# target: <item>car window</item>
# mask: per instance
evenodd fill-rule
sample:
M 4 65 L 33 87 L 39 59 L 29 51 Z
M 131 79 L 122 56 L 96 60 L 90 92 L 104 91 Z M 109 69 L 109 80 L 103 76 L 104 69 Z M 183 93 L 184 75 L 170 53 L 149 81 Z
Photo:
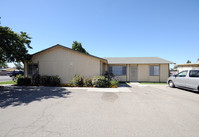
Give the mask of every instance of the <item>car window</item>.
M 198 77 L 199 79 L 199 70 L 191 70 L 189 74 L 189 77 Z
M 179 73 L 178 72 L 177 77 L 186 77 L 187 73 L 187 71 L 183 71 Z

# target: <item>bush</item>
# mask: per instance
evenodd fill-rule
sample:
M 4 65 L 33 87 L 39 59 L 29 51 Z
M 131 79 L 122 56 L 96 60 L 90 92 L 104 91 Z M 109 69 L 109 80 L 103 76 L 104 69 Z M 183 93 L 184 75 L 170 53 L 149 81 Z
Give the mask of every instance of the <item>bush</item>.
M 107 87 L 109 85 L 108 78 L 107 78 L 104 76 L 95 76 L 92 80 L 92 82 L 93 86 L 98 87 Z
M 111 80 L 114 76 L 114 74 L 112 73 L 108 73 L 108 71 L 105 71 L 103 77 L 104 75 L 106 79 L 107 78 L 109 80 Z
M 88 78 L 84 80 L 84 83 L 86 87 L 91 87 L 92 85 L 92 79 Z
M 110 87 L 118 87 L 119 82 L 116 80 L 111 80 L 110 83 Z
M 59 86 L 60 84 L 60 77 L 58 76 L 50 76 L 50 86 Z
M 71 81 L 72 85 L 75 86 L 81 86 L 79 87 L 83 86 L 83 78 L 81 76 L 77 75 L 75 75 L 73 79 Z
M 22 86 L 26 86 L 31 85 L 31 78 L 24 77 L 26 78 L 22 77 L 19 77 L 17 80 L 17 85 Z
M 32 77 L 32 85 L 38 86 L 39 84 L 40 86 L 40 75 L 38 74 L 34 74 Z
M 59 86 L 60 84 L 60 80 L 59 76 L 49 76 L 43 75 L 45 76 L 41 76 L 40 79 L 40 85 L 47 86 Z
M 41 76 L 40 79 L 40 85 L 47 86 L 51 85 L 50 84 L 50 76 L 43 75 L 45 76 Z

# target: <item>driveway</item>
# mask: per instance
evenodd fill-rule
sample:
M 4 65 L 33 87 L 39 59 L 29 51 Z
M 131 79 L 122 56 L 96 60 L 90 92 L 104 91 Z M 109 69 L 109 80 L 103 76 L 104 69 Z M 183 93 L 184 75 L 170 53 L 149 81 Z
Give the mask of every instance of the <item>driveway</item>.
M 25 137 L 30 136 L 35 137 L 48 136 L 57 137 L 61 136 L 66 137 L 170 137 L 199 137 L 199 108 L 199 94 L 192 92 L 175 88 L 172 89 L 165 85 L 132 85 L 132 87 L 123 87 L 115 89 L 110 89 L 102 88 L 98 89 L 90 88 L 49 88 L 45 87 L 35 88 L 7 88 L 1 89 L 0 96 L 0 136 L 15 137 Z

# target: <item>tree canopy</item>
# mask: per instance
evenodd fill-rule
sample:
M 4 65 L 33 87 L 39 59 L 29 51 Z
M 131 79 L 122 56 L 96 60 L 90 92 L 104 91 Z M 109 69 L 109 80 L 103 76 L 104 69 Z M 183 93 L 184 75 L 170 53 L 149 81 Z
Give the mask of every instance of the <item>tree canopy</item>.
M 187 60 L 187 64 L 190 63 L 192 62 L 189 60 Z
M 31 39 L 26 32 L 20 32 L 19 34 L 13 31 L 8 27 L 6 27 L 0 26 L 0 63 L 7 62 L 23 62 L 29 60 L 30 60 L 30 56 L 28 53 L 28 48 L 32 49 L 32 47 L 30 46 L 31 40 L 29 39 Z
M 8 67 L 7 63 L 5 62 L 0 62 L 0 68 L 3 68 Z
M 15 63 L 14 64 L 16 68 L 16 69 L 21 70 L 25 69 L 24 68 L 24 66 L 19 62 Z
M 86 54 L 90 54 L 83 48 L 81 43 L 76 41 L 73 41 L 72 48 L 72 49 Z

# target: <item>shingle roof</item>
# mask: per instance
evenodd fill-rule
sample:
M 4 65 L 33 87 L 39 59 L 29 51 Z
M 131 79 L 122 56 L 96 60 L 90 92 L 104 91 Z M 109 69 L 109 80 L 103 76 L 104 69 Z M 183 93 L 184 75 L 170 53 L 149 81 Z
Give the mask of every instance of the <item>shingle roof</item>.
M 157 57 L 106 57 L 104 58 L 108 60 L 108 64 L 173 64 L 173 62 Z
M 90 54 L 86 54 L 75 50 L 69 48 L 59 44 L 53 46 L 38 52 L 37 52 L 31 55 L 34 56 L 35 55 L 43 52 L 56 47 L 61 47 L 75 52 L 85 55 L 96 58 L 101 60 L 108 61 L 106 59 L 95 56 Z

